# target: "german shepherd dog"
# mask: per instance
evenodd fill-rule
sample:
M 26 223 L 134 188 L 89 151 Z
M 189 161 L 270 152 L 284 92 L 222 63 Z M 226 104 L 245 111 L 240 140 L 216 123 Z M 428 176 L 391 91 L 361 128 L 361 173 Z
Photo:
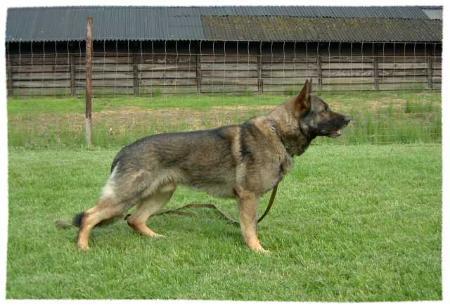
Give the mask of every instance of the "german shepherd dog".
M 326 103 L 318 97 L 311 95 L 311 81 L 307 80 L 298 96 L 278 106 L 267 115 L 253 118 L 239 125 L 232 125 L 208 130 L 174 133 L 166 133 L 145 137 L 121 149 L 112 162 L 111 173 L 95 206 L 75 216 L 72 223 L 79 228 L 77 245 L 82 250 L 87 250 L 90 232 L 95 226 L 116 218 L 124 216 L 131 207 L 136 206 L 135 211 L 128 215 L 127 222 L 130 227 L 140 234 L 151 237 L 161 236 L 148 227 L 146 223 L 150 216 L 160 210 L 170 199 L 178 185 L 189 186 L 209 193 L 215 196 L 237 199 L 239 206 L 239 219 L 242 235 L 248 247 L 253 251 L 265 252 L 257 236 L 257 209 L 259 198 L 279 183 L 293 166 L 293 157 L 303 153 L 314 138 L 320 136 L 339 137 L 343 128 L 350 122 L 349 117 L 332 111 Z

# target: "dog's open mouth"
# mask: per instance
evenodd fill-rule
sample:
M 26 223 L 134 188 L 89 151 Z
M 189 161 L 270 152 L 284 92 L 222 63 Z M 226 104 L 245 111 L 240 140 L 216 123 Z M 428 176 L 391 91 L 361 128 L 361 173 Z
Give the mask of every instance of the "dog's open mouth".
M 331 131 L 330 135 L 329 133 L 329 137 L 335 138 L 340 136 L 342 135 L 342 131 L 341 129 L 338 129 L 336 130 Z

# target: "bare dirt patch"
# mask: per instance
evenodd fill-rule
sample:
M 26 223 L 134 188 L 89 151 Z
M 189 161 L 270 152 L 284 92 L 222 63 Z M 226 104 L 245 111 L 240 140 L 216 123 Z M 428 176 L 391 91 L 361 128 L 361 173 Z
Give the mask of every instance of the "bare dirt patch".
M 104 124 L 119 127 L 132 125 L 132 126 L 149 124 L 163 128 L 165 125 L 169 127 L 179 126 L 183 128 L 188 127 L 192 129 L 198 129 L 223 125 L 228 124 L 239 123 L 250 117 L 267 113 L 274 107 L 270 106 L 265 106 L 251 107 L 243 106 L 231 107 L 228 106 L 224 107 L 215 107 L 204 110 L 195 110 L 184 108 L 153 109 L 129 108 L 123 108 L 116 110 L 109 110 L 96 113 L 94 115 L 96 121 L 106 123 Z

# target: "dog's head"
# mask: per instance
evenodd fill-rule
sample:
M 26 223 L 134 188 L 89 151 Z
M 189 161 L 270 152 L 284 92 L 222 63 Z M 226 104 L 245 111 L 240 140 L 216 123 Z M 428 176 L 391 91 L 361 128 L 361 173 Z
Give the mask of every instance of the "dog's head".
M 318 136 L 337 137 L 342 134 L 342 129 L 347 126 L 351 119 L 349 117 L 331 110 L 327 103 L 326 103 L 319 97 L 311 95 L 312 85 L 311 81 L 307 80 L 303 88 L 297 97 L 293 100 L 294 115 L 297 119 L 302 133 L 303 134 L 311 138 Z

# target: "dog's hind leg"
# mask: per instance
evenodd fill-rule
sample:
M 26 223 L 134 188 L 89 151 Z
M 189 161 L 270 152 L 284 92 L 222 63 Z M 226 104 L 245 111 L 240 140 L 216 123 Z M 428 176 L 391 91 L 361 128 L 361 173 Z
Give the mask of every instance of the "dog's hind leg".
M 136 210 L 127 218 L 127 222 L 129 226 L 139 233 L 146 236 L 153 237 L 158 237 L 162 235 L 156 233 L 146 225 L 146 222 L 151 215 L 155 213 L 163 207 L 170 199 L 176 189 L 176 185 L 172 183 L 161 186 L 160 188 L 159 188 L 149 196 L 141 201 Z
M 126 204 L 118 202 L 113 198 L 109 197 L 103 197 L 97 202 L 96 206 L 90 209 L 81 214 L 80 229 L 78 235 L 78 239 L 77 246 L 82 250 L 86 250 L 89 248 L 88 245 L 89 236 L 92 229 L 98 224 L 103 221 L 119 216 L 123 215 L 127 208 Z

